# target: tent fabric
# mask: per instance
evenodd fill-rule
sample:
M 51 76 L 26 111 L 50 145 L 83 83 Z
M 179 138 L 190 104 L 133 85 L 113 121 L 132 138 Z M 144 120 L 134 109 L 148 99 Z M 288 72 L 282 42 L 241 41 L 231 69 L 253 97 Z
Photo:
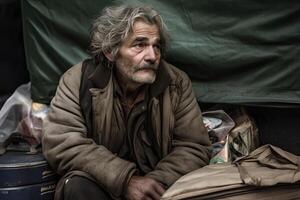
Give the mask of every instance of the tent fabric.
M 184 0 L 146 0 L 142 1 L 130 0 L 121 0 L 120 3 L 144 3 L 150 5 L 159 10 L 163 17 L 169 30 L 171 38 L 171 45 L 167 54 L 166 60 L 188 73 L 192 79 L 198 102 L 208 103 L 249 103 L 271 105 L 283 103 L 295 106 L 300 105 L 300 3 L 296 0 L 283 1 L 277 0 L 246 0 L 242 1 L 234 0 L 204 0 L 200 1 Z M 73 65 L 89 56 L 87 51 L 89 42 L 88 33 L 92 21 L 104 7 L 112 5 L 112 1 L 106 0 L 88 0 L 84 1 L 78 0 L 22 0 L 25 48 L 27 64 L 32 84 L 32 97 L 34 101 L 42 103 L 49 103 L 55 92 L 60 75 Z

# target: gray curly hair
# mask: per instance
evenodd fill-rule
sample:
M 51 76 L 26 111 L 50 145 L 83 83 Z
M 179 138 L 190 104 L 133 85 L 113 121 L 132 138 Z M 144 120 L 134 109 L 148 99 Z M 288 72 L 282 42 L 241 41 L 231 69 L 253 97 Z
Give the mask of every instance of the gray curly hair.
M 152 25 L 153 24 L 158 26 L 160 37 L 161 52 L 163 56 L 164 55 L 167 45 L 169 37 L 164 23 L 159 13 L 152 8 L 147 6 L 138 6 L 122 5 L 124 6 L 112 7 L 107 7 L 103 10 L 101 15 L 96 19 L 92 25 L 90 32 L 90 48 L 89 50 L 93 57 L 102 62 L 105 58 L 104 54 L 108 53 L 112 54 L 113 58 L 116 58 L 120 47 L 124 39 L 132 32 L 134 23 L 138 20 L 142 20 L 142 21 Z

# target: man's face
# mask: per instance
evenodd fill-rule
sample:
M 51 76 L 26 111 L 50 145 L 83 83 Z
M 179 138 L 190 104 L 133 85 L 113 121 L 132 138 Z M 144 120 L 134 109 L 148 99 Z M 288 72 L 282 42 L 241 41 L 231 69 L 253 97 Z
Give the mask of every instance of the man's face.
M 116 61 L 116 66 L 117 74 L 120 75 L 122 80 L 129 83 L 138 84 L 150 84 L 154 82 L 156 77 L 156 72 L 161 58 L 160 41 L 159 31 L 156 25 L 150 25 L 146 23 L 141 21 L 136 21 L 133 27 L 133 31 L 123 42 L 119 50 Z

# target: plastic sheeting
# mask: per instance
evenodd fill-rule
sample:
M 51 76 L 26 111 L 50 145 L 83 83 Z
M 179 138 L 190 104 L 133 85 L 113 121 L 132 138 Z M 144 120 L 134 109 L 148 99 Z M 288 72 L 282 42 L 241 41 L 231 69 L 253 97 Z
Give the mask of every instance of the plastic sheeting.
M 295 106 L 300 105 L 300 16 L 300 5 L 298 0 L 283 1 L 279 0 L 246 0 L 242 1 L 234 0 L 203 0 L 199 1 L 185 0 L 144 0 L 143 2 L 152 6 L 161 12 L 169 29 L 172 40 L 170 49 L 167 55 L 167 60 L 188 73 L 193 81 L 193 85 L 199 102 L 232 103 L 252 103 L 269 105 L 280 103 L 291 103 Z M 32 84 L 32 100 L 42 103 L 49 103 L 54 94 L 60 75 L 71 66 L 87 57 L 88 39 L 88 30 L 92 21 L 102 8 L 113 4 L 108 0 L 66 0 L 62 1 L 56 0 L 22 0 L 26 57 Z M 133 0 L 124 0 L 119 2 L 133 3 L 138 2 Z

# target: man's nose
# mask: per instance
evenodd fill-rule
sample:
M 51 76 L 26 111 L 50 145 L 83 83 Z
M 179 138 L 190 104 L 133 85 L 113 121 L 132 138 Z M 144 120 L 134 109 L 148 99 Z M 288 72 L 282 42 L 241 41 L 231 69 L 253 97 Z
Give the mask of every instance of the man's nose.
M 147 51 L 145 56 L 145 60 L 148 62 L 153 63 L 156 61 L 158 55 L 154 48 L 151 46 L 149 46 L 146 51 Z

